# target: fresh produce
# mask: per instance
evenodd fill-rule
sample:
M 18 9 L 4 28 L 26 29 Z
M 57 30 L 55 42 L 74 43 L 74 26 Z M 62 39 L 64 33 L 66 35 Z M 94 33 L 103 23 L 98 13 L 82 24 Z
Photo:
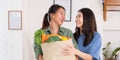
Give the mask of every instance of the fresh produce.
M 39 45 L 41 45 L 43 43 L 48 42 L 61 41 L 69 40 L 69 38 L 65 36 L 62 36 L 58 34 L 45 34 L 43 30 L 42 29 L 35 32 L 35 36 L 34 39 L 35 37 L 35 42 Z
M 48 38 L 46 42 L 51 42 L 60 41 L 61 39 L 57 36 L 52 36 Z
M 42 38 L 42 43 L 47 42 L 60 41 L 70 40 L 69 39 L 69 38 L 65 36 L 63 36 L 56 34 L 50 34 L 48 35 L 42 34 L 43 35 L 41 36 L 45 38 Z
M 44 33 L 44 31 L 43 30 L 39 30 L 35 32 L 35 36 L 34 37 L 35 41 L 39 46 L 42 42 L 42 38 L 41 38 Z

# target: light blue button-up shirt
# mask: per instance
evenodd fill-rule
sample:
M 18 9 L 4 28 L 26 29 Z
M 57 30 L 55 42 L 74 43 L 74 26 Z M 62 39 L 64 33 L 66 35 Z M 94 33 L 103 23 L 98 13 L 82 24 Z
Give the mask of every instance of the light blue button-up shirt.
M 85 53 L 90 54 L 93 58 L 93 60 L 100 60 L 100 56 L 101 42 L 101 37 L 99 33 L 98 32 L 94 32 L 94 37 L 90 44 L 86 46 L 83 46 L 85 37 L 84 35 L 80 35 L 79 39 L 78 40 L 78 44 L 79 50 Z M 78 60 L 83 60 L 81 58 Z

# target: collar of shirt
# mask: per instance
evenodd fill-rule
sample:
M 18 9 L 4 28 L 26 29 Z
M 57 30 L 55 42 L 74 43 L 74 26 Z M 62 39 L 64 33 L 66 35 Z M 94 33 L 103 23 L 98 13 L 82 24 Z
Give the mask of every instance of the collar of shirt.
M 60 26 L 58 34 L 63 35 L 64 33 L 64 28 L 63 30 Z M 51 34 L 50 29 L 50 27 L 47 28 L 49 29 L 45 29 L 45 31 L 47 34 Z

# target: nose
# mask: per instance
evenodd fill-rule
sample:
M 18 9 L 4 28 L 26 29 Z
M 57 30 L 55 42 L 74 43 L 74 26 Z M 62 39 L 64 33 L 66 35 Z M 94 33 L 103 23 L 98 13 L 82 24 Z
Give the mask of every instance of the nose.
M 63 15 L 63 20 L 65 20 L 65 15 Z
M 78 18 L 76 18 L 75 21 L 76 23 L 78 20 Z

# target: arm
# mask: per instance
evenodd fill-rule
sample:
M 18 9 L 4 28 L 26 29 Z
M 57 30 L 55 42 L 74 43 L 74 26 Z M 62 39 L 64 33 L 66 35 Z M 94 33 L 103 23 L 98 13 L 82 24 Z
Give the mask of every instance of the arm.
M 38 44 L 34 43 L 34 48 L 35 56 L 37 60 L 43 60 L 42 55 L 42 50 L 40 46 Z
M 92 59 L 93 60 L 99 60 L 100 56 L 101 42 L 101 37 L 99 33 L 95 32 L 94 35 L 94 37 L 89 47 L 89 50 L 86 50 L 89 52 L 85 53 L 81 51 L 80 51 L 75 54 L 80 55 L 81 55 L 80 58 L 85 59 L 90 58 L 91 55 Z
M 67 46 L 64 50 L 64 53 L 62 54 L 67 55 L 76 54 L 74 55 L 79 56 L 75 59 L 78 60 L 78 57 L 82 58 L 84 60 L 92 60 L 92 56 L 86 53 L 82 52 L 75 48 L 71 46 Z
M 100 55 L 101 43 L 101 37 L 99 33 L 95 33 L 95 37 L 93 38 L 93 42 L 90 48 L 89 53 L 93 58 L 93 60 L 100 60 Z
M 41 55 L 39 55 L 38 60 L 43 60 L 43 56 Z
M 92 56 L 91 55 L 80 51 L 76 49 L 75 54 L 84 60 L 92 60 Z
M 69 46 L 67 46 L 64 50 L 64 54 L 69 55 L 70 54 L 74 54 L 83 59 L 84 60 L 99 60 L 99 57 L 101 56 L 99 56 L 101 44 L 101 38 L 99 34 L 98 33 L 95 37 L 94 39 L 93 37 L 92 46 L 91 44 L 89 51 L 88 49 L 88 53 L 85 53 L 79 50 L 74 48 L 75 47 Z
M 42 50 L 42 49 L 40 45 L 41 41 L 41 36 L 40 38 L 41 34 L 41 31 L 39 30 L 37 30 L 34 35 L 34 45 L 33 43 L 34 48 L 35 56 L 37 60 L 43 60 L 42 57 L 42 53 L 43 55 Z
M 76 60 L 79 60 L 79 58 L 76 54 Z

